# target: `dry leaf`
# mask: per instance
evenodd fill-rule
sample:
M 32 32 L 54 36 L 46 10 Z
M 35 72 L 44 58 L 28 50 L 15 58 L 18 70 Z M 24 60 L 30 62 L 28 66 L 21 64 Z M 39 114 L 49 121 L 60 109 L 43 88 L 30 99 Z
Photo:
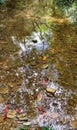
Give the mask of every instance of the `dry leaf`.
M 47 58 L 45 55 L 43 58 L 43 60 L 44 62 Z
M 75 129 L 77 129 L 77 120 L 74 120 L 70 122 L 70 125 Z
M 41 101 L 43 96 L 41 92 L 37 95 L 37 100 L 38 102 Z

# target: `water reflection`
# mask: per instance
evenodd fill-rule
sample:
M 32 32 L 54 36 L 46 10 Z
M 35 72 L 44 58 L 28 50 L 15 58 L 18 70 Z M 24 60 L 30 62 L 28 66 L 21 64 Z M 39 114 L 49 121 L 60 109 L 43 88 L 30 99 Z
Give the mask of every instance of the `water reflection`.
M 55 129 L 57 129 L 57 125 L 59 130 L 61 130 L 65 128 L 68 130 L 69 126 L 70 127 L 68 123 L 64 126 L 60 123 L 60 119 L 62 116 L 67 118 L 67 120 L 71 120 L 71 115 L 73 119 L 76 112 L 74 109 L 75 103 L 76 105 L 77 98 L 73 97 L 72 94 L 77 92 L 77 74 L 76 72 L 77 68 L 76 57 L 77 53 L 76 48 L 77 41 L 76 32 L 76 28 L 74 25 L 68 24 L 66 21 L 62 22 L 59 20 L 61 19 L 53 18 L 53 21 L 48 19 L 46 21 L 43 19 L 41 17 L 45 13 L 41 8 L 47 4 L 49 5 L 49 3 L 45 1 L 45 4 L 44 1 L 42 5 L 41 1 L 39 1 L 41 4 L 40 13 L 37 8 L 36 13 L 35 11 L 35 7 L 36 8 L 32 0 L 32 2 L 28 8 L 22 11 L 22 10 L 14 12 L 14 10 L 7 14 L 6 18 L 4 18 L 6 14 L 3 12 L 0 16 L 1 21 L 0 22 L 0 76 L 1 80 L 0 85 L 1 90 L 0 95 L 0 113 L 2 113 L 2 110 L 5 104 L 9 103 L 11 107 L 11 109 L 16 109 L 19 107 L 23 108 L 26 112 L 29 117 L 33 119 L 34 117 L 39 115 L 37 111 L 36 106 L 40 104 L 44 107 L 45 107 L 46 111 L 52 112 L 57 111 L 60 115 L 61 116 L 57 120 L 52 119 L 50 123 L 54 128 Z M 37 95 L 39 92 L 43 92 L 44 96 L 48 96 L 46 94 L 46 83 L 44 86 L 42 82 L 43 80 L 44 79 L 48 79 L 50 84 L 48 85 L 52 85 L 55 89 L 56 87 L 57 89 L 55 96 L 51 96 L 47 102 L 46 102 L 44 98 L 41 103 L 37 103 Z M 31 7 L 33 6 L 32 10 L 33 15 L 29 13 L 31 13 L 30 7 Z M 46 57 L 44 61 L 43 59 L 44 55 Z M 36 15 L 39 17 L 34 16 L 34 11 Z M 71 95 L 72 99 L 70 101 Z M 31 1 L 27 1 L 28 3 Z M 41 15 L 39 16 L 39 12 Z M 52 19 L 50 16 L 48 17 Z M 71 102 L 72 100 L 72 104 L 71 106 Z M 37 1 L 36 4 L 37 5 Z
M 31 52 L 33 48 L 35 48 L 39 51 L 43 51 L 47 49 L 49 45 L 47 42 L 47 39 L 46 38 L 42 38 L 41 40 L 41 35 L 43 35 L 39 33 L 41 32 L 34 32 L 30 37 L 28 36 L 24 38 L 26 39 L 23 39 L 23 40 L 19 42 L 15 36 L 12 36 L 13 43 L 19 47 L 20 49 L 20 53 L 19 51 L 20 54 L 25 53 L 30 53 Z

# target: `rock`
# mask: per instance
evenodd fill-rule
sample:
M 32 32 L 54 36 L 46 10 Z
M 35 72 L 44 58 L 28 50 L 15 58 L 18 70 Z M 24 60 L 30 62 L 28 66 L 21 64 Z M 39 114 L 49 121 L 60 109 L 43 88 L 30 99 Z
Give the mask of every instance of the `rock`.
M 42 100 L 43 96 L 41 92 L 37 95 L 37 101 L 40 102 Z
M 3 117 L 1 115 L 0 117 L 0 123 L 4 122 L 3 121 Z
M 7 114 L 7 118 L 11 118 L 11 119 L 15 117 L 16 115 L 16 111 L 14 110 L 9 110 Z
M 0 93 L 3 94 L 7 94 L 9 91 L 8 87 L 1 87 L 0 89 Z
M 75 120 L 77 120 L 77 114 L 75 114 L 74 117 Z
M 49 64 L 45 64 L 42 66 L 43 69 L 47 69 L 49 66 Z
M 64 124 L 67 122 L 66 118 L 63 117 L 59 120 Z
M 74 120 L 70 122 L 70 125 L 74 128 L 72 129 L 77 129 L 77 120 Z
M 23 122 L 21 121 L 16 122 L 19 124 L 23 124 Z
M 29 126 L 30 124 L 31 126 L 31 122 L 24 122 L 23 125 Z
M 21 117 L 23 118 L 17 118 L 21 121 L 28 121 L 27 117 Z
M 22 113 L 22 114 L 17 115 L 17 118 L 24 118 L 27 114 L 26 113 Z
M 75 97 L 77 100 L 77 93 L 75 93 L 74 95 L 74 99 Z
M 4 102 L 4 99 L 0 93 L 0 104 Z
M 56 89 L 47 87 L 46 91 L 49 93 L 50 93 L 54 94 L 56 91 Z

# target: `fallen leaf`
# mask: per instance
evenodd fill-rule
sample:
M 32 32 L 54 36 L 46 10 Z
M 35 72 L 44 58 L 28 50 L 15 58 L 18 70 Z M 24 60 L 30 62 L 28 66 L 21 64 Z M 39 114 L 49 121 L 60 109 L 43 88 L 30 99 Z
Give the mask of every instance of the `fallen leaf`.
M 43 58 L 43 60 L 44 62 L 47 58 L 45 55 Z
M 70 122 L 70 125 L 75 129 L 77 129 L 77 120 L 74 120 Z
M 0 62 L 0 65 L 3 65 L 3 62 Z
M 38 102 L 41 101 L 43 96 L 41 92 L 37 95 L 37 100 Z
M 55 51 L 55 50 L 51 48 L 50 51 L 52 53 L 56 52 Z
M 8 87 L 3 87 L 5 86 L 1 87 L 0 92 L 2 94 L 7 94 L 9 91 Z
M 64 125 L 67 121 L 65 117 L 62 117 L 60 121 L 61 121 Z
M 3 117 L 1 115 L 0 117 L 0 123 L 4 122 L 3 121 Z

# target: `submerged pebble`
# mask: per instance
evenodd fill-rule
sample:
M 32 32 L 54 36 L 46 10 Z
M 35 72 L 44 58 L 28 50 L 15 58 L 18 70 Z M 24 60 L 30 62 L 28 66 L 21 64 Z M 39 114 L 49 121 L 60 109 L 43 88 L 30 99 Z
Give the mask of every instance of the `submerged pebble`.
M 46 91 L 49 93 L 50 93 L 54 94 L 56 91 L 56 89 L 47 87 Z
M 7 114 L 7 118 L 14 118 L 16 115 L 16 111 L 14 110 L 9 110 Z

